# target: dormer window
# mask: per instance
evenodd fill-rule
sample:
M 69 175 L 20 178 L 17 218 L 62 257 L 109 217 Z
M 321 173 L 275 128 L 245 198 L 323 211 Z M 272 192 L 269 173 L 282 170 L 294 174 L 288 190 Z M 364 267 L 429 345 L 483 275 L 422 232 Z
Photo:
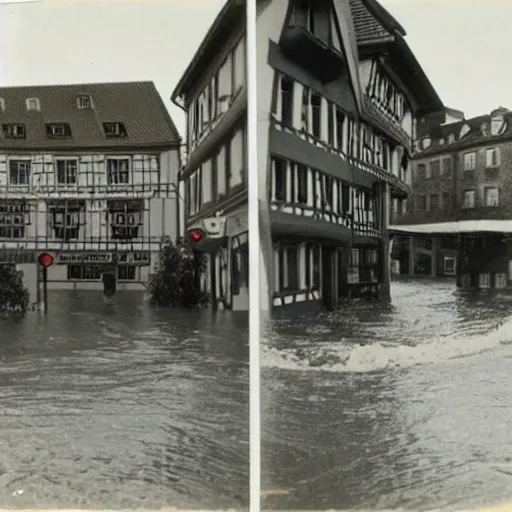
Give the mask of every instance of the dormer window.
M 481 132 L 483 136 L 489 136 L 489 125 L 487 123 L 483 123 L 481 126 Z
M 425 150 L 429 148 L 431 144 L 431 140 L 430 137 L 427 137 L 423 139 L 422 144 L 422 149 Z
M 4 137 L 8 139 L 26 139 L 26 130 L 24 124 L 3 124 L 2 129 Z
M 469 125 L 465 124 L 464 124 L 461 129 L 460 134 L 460 138 L 464 137 L 468 132 L 469 134 L 470 129 Z
M 71 129 L 69 124 L 63 123 L 52 123 L 46 125 L 47 137 L 52 138 L 60 138 L 71 137 Z
M 92 101 L 91 96 L 87 95 L 79 95 L 77 99 L 78 108 L 82 110 L 87 109 L 91 109 L 92 107 Z
M 491 134 L 494 136 L 499 135 L 503 133 L 506 127 L 505 118 L 501 115 L 497 115 L 499 116 L 494 116 L 491 120 Z
M 454 134 L 450 134 L 448 137 L 448 143 L 450 144 L 455 142 L 455 136 Z
M 444 145 L 445 141 L 445 140 L 444 138 L 440 138 L 439 141 L 439 145 Z
M 111 122 L 107 123 L 103 123 L 105 134 L 107 138 L 119 138 L 126 137 L 127 135 L 126 129 L 123 123 L 115 122 Z
M 26 101 L 26 107 L 28 111 L 40 111 L 40 102 L 38 98 L 27 98 Z

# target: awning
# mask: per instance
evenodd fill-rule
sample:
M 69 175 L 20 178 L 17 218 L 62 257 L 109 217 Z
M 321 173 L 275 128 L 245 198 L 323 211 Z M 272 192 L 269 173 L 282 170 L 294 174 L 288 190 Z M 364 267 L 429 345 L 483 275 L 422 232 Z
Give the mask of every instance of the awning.
M 445 222 L 440 223 L 401 225 L 393 225 L 389 226 L 389 232 L 397 234 L 449 234 L 472 233 L 512 233 L 512 220 L 469 220 L 465 221 Z

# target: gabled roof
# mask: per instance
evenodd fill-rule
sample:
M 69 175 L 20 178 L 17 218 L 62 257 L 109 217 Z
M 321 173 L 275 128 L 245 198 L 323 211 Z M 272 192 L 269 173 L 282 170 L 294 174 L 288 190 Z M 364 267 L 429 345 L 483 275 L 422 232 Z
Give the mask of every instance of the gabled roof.
M 232 30 L 237 20 L 245 18 L 245 0 L 227 0 L 225 4 L 210 27 L 207 33 L 179 81 L 171 96 L 171 100 L 180 107 L 179 100 L 185 94 L 187 90 L 202 74 L 206 65 L 217 55 L 219 47 L 227 40 L 228 35 Z
M 392 65 L 403 82 L 414 95 L 418 102 L 417 114 L 422 115 L 442 108 L 442 103 L 434 88 L 405 40 L 406 31 L 386 9 L 375 0 L 349 0 L 356 33 L 357 44 L 361 52 L 374 52 L 387 55 L 387 59 Z
M 135 82 L 103 83 L 56 85 L 0 87 L 0 98 L 4 99 L 5 111 L 0 111 L 0 124 L 25 124 L 26 139 L 18 140 L 0 137 L 0 148 L 20 149 L 83 148 L 102 148 L 142 147 L 161 146 L 174 147 L 180 144 L 181 138 L 153 82 L 149 81 Z M 72 138 L 46 138 L 46 123 L 68 123 L 71 129 Z M 105 138 L 103 123 L 123 123 L 128 136 L 121 138 Z M 77 97 L 88 94 L 92 100 L 93 108 L 80 110 L 77 104 Z M 27 111 L 26 98 L 38 98 L 40 103 L 40 111 Z
M 358 44 L 391 42 L 394 41 L 394 35 L 396 31 L 405 37 L 406 31 L 386 9 L 374 0 L 349 0 L 351 10 Z

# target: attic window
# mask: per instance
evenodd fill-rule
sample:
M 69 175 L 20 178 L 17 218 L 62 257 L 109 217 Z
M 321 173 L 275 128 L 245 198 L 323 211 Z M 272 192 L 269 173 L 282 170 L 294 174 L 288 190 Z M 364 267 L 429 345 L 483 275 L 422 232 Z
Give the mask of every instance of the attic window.
M 429 148 L 431 144 L 431 140 L 430 137 L 427 137 L 423 139 L 422 144 L 422 149 L 425 150 Z
M 503 133 L 506 127 L 505 121 L 504 117 L 500 115 L 501 116 L 496 116 L 491 119 L 491 134 L 494 135 L 499 135 Z
M 2 130 L 5 138 L 10 139 L 26 139 L 26 132 L 24 124 L 2 124 Z
M 455 135 L 453 134 L 449 134 L 448 139 L 448 143 L 450 144 L 454 142 L 455 142 Z
M 38 98 L 27 98 L 26 101 L 26 107 L 28 111 L 40 111 L 40 102 Z
M 63 123 L 52 123 L 46 125 L 47 138 L 58 138 L 71 137 L 71 129 L 69 124 Z
M 464 137 L 470 130 L 470 129 L 469 125 L 465 124 L 461 129 L 460 134 L 460 138 Z
M 107 123 L 103 123 L 105 134 L 107 138 L 119 138 L 126 137 L 127 135 L 126 129 L 123 123 L 115 122 L 111 122 Z
M 92 107 L 92 101 L 91 96 L 87 95 L 79 95 L 77 99 L 78 108 L 81 109 L 91 109 Z
M 489 136 L 489 127 L 487 123 L 483 123 L 481 126 L 481 131 L 483 136 Z
M 439 145 L 444 145 L 445 141 L 445 140 L 444 138 L 440 138 L 439 141 Z

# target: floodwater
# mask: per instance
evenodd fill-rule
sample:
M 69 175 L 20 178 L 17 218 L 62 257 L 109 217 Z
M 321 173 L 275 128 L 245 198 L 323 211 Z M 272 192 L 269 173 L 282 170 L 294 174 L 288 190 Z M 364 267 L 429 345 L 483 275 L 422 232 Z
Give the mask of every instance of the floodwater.
M 247 506 L 249 487 L 249 401 L 247 331 L 247 317 L 222 313 L 150 310 L 140 293 L 122 292 L 116 297 L 113 304 L 105 304 L 101 292 L 48 292 L 50 301 L 47 319 L 35 313 L 20 322 L 3 321 L 0 325 L 0 503 L 7 508 L 155 508 L 166 507 L 205 508 L 232 508 Z
M 264 508 L 327 509 L 340 508 L 403 509 L 467 508 L 512 500 L 512 297 L 510 293 L 456 291 L 454 281 L 418 280 L 392 283 L 392 304 L 358 302 L 317 318 L 283 319 L 275 322 L 266 335 L 262 357 L 262 473 L 263 488 L 277 491 L 265 499 Z

